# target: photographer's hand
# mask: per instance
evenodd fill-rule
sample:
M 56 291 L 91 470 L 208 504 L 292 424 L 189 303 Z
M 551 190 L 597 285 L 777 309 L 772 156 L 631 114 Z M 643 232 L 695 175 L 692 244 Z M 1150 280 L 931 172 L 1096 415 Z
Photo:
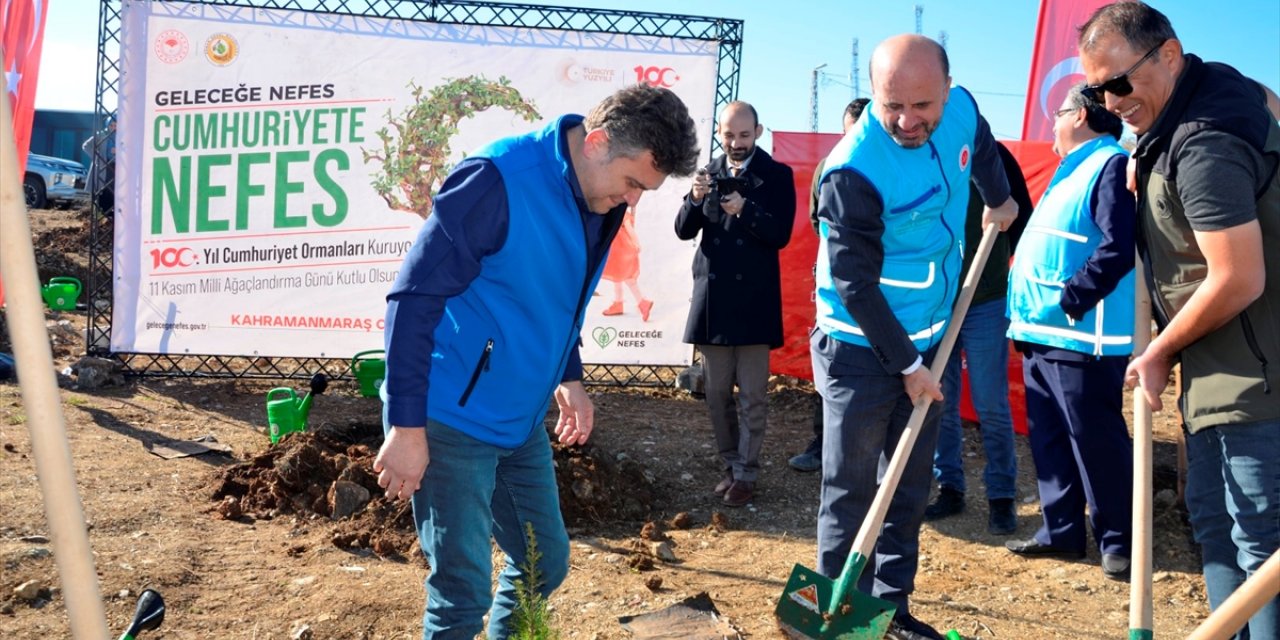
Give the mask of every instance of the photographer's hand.
M 691 200 L 696 204 L 701 204 L 704 199 L 710 190 L 710 176 L 705 168 L 701 168 L 696 172 L 690 194 Z
M 739 193 L 735 192 L 720 197 L 720 209 L 727 214 L 735 217 L 740 215 L 745 205 L 746 199 Z

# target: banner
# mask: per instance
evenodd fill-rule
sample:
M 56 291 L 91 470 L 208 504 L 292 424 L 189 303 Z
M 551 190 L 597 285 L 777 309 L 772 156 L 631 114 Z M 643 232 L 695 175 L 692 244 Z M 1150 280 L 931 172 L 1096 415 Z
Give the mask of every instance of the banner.
M 12 125 L 18 160 L 18 175 L 23 176 L 29 148 L 42 46 L 48 0 L 0 0 L 0 17 L 4 18 L 0 37 L 0 49 L 3 53 L 3 74 L 12 112 Z
M 1077 49 L 1078 29 L 1092 13 L 1113 0 L 1041 0 L 1035 43 L 1033 51 L 1023 122 L 1022 140 L 1052 141 L 1053 113 L 1060 108 L 1071 86 L 1084 80 L 1083 70 L 1079 61 Z
M 381 348 L 386 295 L 445 175 L 466 154 L 495 139 L 536 129 L 565 113 L 583 113 L 620 87 L 641 82 L 666 86 L 682 97 L 699 126 L 699 140 L 710 140 L 717 78 L 717 45 L 707 41 L 539 29 L 441 24 L 310 12 L 169 2 L 133 2 L 122 7 L 122 94 L 117 143 L 117 217 L 115 223 L 113 351 L 127 352 L 344 358 L 364 350 Z M 604 281 L 588 306 L 582 359 L 590 363 L 688 364 L 692 350 L 680 340 L 687 311 L 693 246 L 676 239 L 670 225 L 690 180 L 668 179 L 660 190 L 643 195 L 634 217 L 635 279 L 628 278 L 648 303 L 641 314 L 637 299 L 625 299 L 621 313 L 604 315 L 614 301 L 613 281 Z

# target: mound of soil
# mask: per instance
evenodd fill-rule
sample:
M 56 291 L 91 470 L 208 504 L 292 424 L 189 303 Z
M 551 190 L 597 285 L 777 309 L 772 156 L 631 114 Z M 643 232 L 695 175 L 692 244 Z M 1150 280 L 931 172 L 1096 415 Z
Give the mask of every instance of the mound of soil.
M 382 439 L 379 425 L 353 425 L 343 431 L 335 428 L 292 434 L 260 455 L 221 470 L 209 498 L 218 504 L 212 510 L 217 518 L 247 522 L 272 519 L 280 515 L 316 516 L 334 519 L 332 543 L 343 550 L 370 550 L 380 556 L 390 558 L 413 556 L 418 550 L 410 503 L 386 499 L 372 466 Z M 639 522 L 650 516 L 659 494 L 647 469 L 622 455 L 615 456 L 597 446 L 571 447 L 553 444 L 556 477 L 566 524 L 571 527 L 598 523 Z

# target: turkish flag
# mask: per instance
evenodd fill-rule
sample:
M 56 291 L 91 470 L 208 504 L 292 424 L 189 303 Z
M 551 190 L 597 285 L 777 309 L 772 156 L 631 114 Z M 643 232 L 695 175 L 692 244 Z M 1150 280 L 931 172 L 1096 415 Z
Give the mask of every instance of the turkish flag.
M 48 0 L 0 0 L 0 9 L 3 19 L 0 47 L 3 54 L 3 76 L 12 111 L 12 124 L 17 153 L 19 176 L 24 172 L 30 141 L 31 128 L 34 114 L 38 71 L 48 4 Z
M 1040 10 L 1025 107 L 1022 140 L 1051 141 L 1054 112 L 1060 108 L 1071 86 L 1085 80 L 1077 51 L 1078 28 L 1085 23 L 1092 13 L 1113 0 L 1042 0 Z

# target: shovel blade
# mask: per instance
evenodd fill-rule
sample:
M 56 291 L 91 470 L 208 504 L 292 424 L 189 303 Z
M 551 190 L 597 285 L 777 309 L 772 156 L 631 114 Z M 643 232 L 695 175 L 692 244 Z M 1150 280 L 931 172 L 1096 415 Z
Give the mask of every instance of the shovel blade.
M 825 612 L 829 609 L 834 588 L 833 580 L 798 564 L 793 569 L 775 611 L 779 626 L 789 637 L 798 640 L 883 640 L 897 608 L 893 603 L 849 589 L 847 605 L 834 615 L 826 626 Z

